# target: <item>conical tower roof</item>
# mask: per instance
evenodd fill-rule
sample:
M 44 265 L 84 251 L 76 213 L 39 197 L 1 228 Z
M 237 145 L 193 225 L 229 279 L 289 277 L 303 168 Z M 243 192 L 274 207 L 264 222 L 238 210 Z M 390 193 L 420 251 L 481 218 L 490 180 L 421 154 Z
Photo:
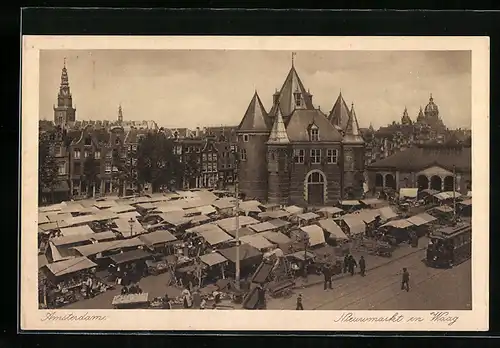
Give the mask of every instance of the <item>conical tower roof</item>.
M 243 132 L 269 132 L 271 126 L 270 120 L 260 99 L 256 90 L 242 120 L 238 128 L 238 131 Z
M 411 119 L 408 114 L 407 108 L 405 107 L 402 118 L 401 119 L 401 123 L 404 125 L 411 125 L 412 123 Z
M 338 126 L 345 131 L 350 115 L 348 107 L 343 97 L 341 91 L 334 105 L 327 118 L 334 125 Z
M 354 104 L 353 103 L 350 111 L 349 116 L 349 117 L 346 128 L 345 129 L 344 142 L 347 143 L 358 143 L 363 144 L 364 142 L 363 138 L 362 138 L 358 122 L 354 108 Z
M 273 116 L 276 115 L 278 106 L 279 105 L 284 116 L 289 116 L 293 112 L 295 108 L 295 104 L 294 93 L 299 93 L 301 98 L 301 104 L 303 109 L 313 110 L 314 108 L 310 98 L 310 93 L 306 89 L 303 84 L 293 64 L 278 94 L 277 103 L 275 103 L 271 109 L 269 114 Z
M 278 106 L 277 112 L 271 132 L 269 137 L 268 144 L 286 144 L 290 143 L 286 129 L 281 111 L 281 110 Z

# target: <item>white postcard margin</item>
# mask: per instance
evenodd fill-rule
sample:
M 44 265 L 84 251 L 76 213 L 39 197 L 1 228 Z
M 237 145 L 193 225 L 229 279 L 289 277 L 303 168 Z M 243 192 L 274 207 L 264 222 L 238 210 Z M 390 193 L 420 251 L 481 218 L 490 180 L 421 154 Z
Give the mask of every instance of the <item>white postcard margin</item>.
M 22 57 L 21 180 L 21 205 L 20 326 L 20 330 L 61 330 L 82 331 L 105 330 L 204 330 L 214 330 L 353 331 L 488 331 L 489 301 L 489 90 L 489 37 L 245 37 L 185 36 L 165 37 L 143 36 L 24 36 Z M 395 50 L 472 50 L 472 162 L 473 208 L 472 283 L 472 311 L 449 311 L 449 316 L 458 317 L 455 323 L 432 321 L 430 311 L 268 311 L 132 310 L 39 310 L 37 288 L 37 210 L 38 161 L 39 55 L 39 50 L 63 50 L 78 49 L 94 50 L 98 49 L 157 50 L 163 49 L 290 50 Z M 344 322 L 337 320 L 346 312 L 351 312 L 355 318 L 381 318 L 376 320 Z M 397 313 L 401 320 L 388 320 Z

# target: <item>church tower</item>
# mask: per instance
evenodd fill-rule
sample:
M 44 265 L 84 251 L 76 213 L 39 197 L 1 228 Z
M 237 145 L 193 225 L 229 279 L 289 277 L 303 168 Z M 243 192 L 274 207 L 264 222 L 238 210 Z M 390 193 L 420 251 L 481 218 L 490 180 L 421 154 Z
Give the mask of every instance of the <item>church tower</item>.
M 361 135 L 358 122 L 354 108 L 354 104 L 352 104 L 347 123 L 343 140 L 343 197 L 350 196 L 354 198 L 360 197 L 362 193 L 364 180 L 365 148 L 365 143 Z
M 290 143 L 280 108 L 278 108 L 278 112 L 274 118 L 274 123 L 267 143 L 268 185 L 269 190 L 268 195 L 268 202 L 273 204 L 288 205 L 290 185 L 290 169 L 289 165 L 291 161 L 292 152 L 290 147 Z
M 72 101 L 72 96 L 70 91 L 69 80 L 67 71 L 66 66 L 66 59 L 64 59 L 64 64 L 62 69 L 60 86 L 57 101 L 57 106 L 53 106 L 54 112 L 54 121 L 55 125 L 59 125 L 64 128 L 71 127 L 73 126 L 76 120 L 76 110 L 73 106 Z
M 118 110 L 118 125 L 121 126 L 123 125 L 123 113 L 121 104 L 120 103 Z
M 263 202 L 267 201 L 268 179 L 267 156 L 267 143 L 272 125 L 258 94 L 256 90 L 253 96 L 241 122 L 237 130 L 238 141 L 237 141 L 240 154 L 239 161 L 238 176 L 240 192 L 244 194 L 246 197 L 256 199 Z
M 408 114 L 407 108 L 405 107 L 402 118 L 401 119 L 401 124 L 404 125 L 410 125 L 412 124 L 412 120 L 410 118 Z

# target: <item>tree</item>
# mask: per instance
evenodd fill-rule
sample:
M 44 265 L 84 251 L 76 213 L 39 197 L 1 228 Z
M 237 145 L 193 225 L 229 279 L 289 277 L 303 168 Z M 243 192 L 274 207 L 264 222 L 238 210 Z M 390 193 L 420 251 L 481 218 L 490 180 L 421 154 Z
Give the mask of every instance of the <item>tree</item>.
M 53 154 L 53 139 L 51 132 L 41 132 L 39 135 L 39 186 L 39 200 L 47 189 L 51 194 L 52 201 L 54 201 L 54 189 L 58 181 L 58 166 L 55 158 Z
M 178 185 L 181 167 L 178 159 L 173 152 L 173 143 L 171 139 L 167 138 L 163 132 L 157 132 L 153 133 L 149 133 L 139 141 L 137 152 L 137 179 L 139 184 L 151 183 L 154 193 L 166 186 L 170 189 L 173 183 Z
M 195 153 L 190 153 L 185 157 L 185 161 L 182 166 L 182 175 L 183 177 L 182 179 L 185 183 L 187 180 L 189 187 L 190 187 L 193 180 L 200 176 L 201 171 L 200 164 L 200 159 L 199 154 Z
M 95 197 L 95 188 L 96 184 L 98 181 L 98 173 L 99 175 L 98 163 L 93 154 L 88 157 L 85 160 L 83 164 L 83 175 L 85 180 L 88 184 L 87 189 L 87 193 L 89 197 L 89 192 L 88 187 L 89 189 L 91 185 L 92 187 L 92 197 Z

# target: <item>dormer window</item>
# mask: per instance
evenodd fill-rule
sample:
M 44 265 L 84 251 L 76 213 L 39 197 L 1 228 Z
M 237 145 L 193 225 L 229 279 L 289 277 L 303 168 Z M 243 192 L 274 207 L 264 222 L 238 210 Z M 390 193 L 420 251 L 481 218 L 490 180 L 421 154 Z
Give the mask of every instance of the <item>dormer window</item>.
M 85 138 L 85 142 L 84 143 L 86 146 L 91 145 L 91 138 L 92 137 L 88 136 Z
M 297 89 L 294 93 L 295 107 L 297 108 L 301 107 L 301 93 Z
M 318 127 L 314 124 L 312 124 L 309 130 L 309 135 L 310 141 L 316 142 L 319 141 L 319 131 Z

